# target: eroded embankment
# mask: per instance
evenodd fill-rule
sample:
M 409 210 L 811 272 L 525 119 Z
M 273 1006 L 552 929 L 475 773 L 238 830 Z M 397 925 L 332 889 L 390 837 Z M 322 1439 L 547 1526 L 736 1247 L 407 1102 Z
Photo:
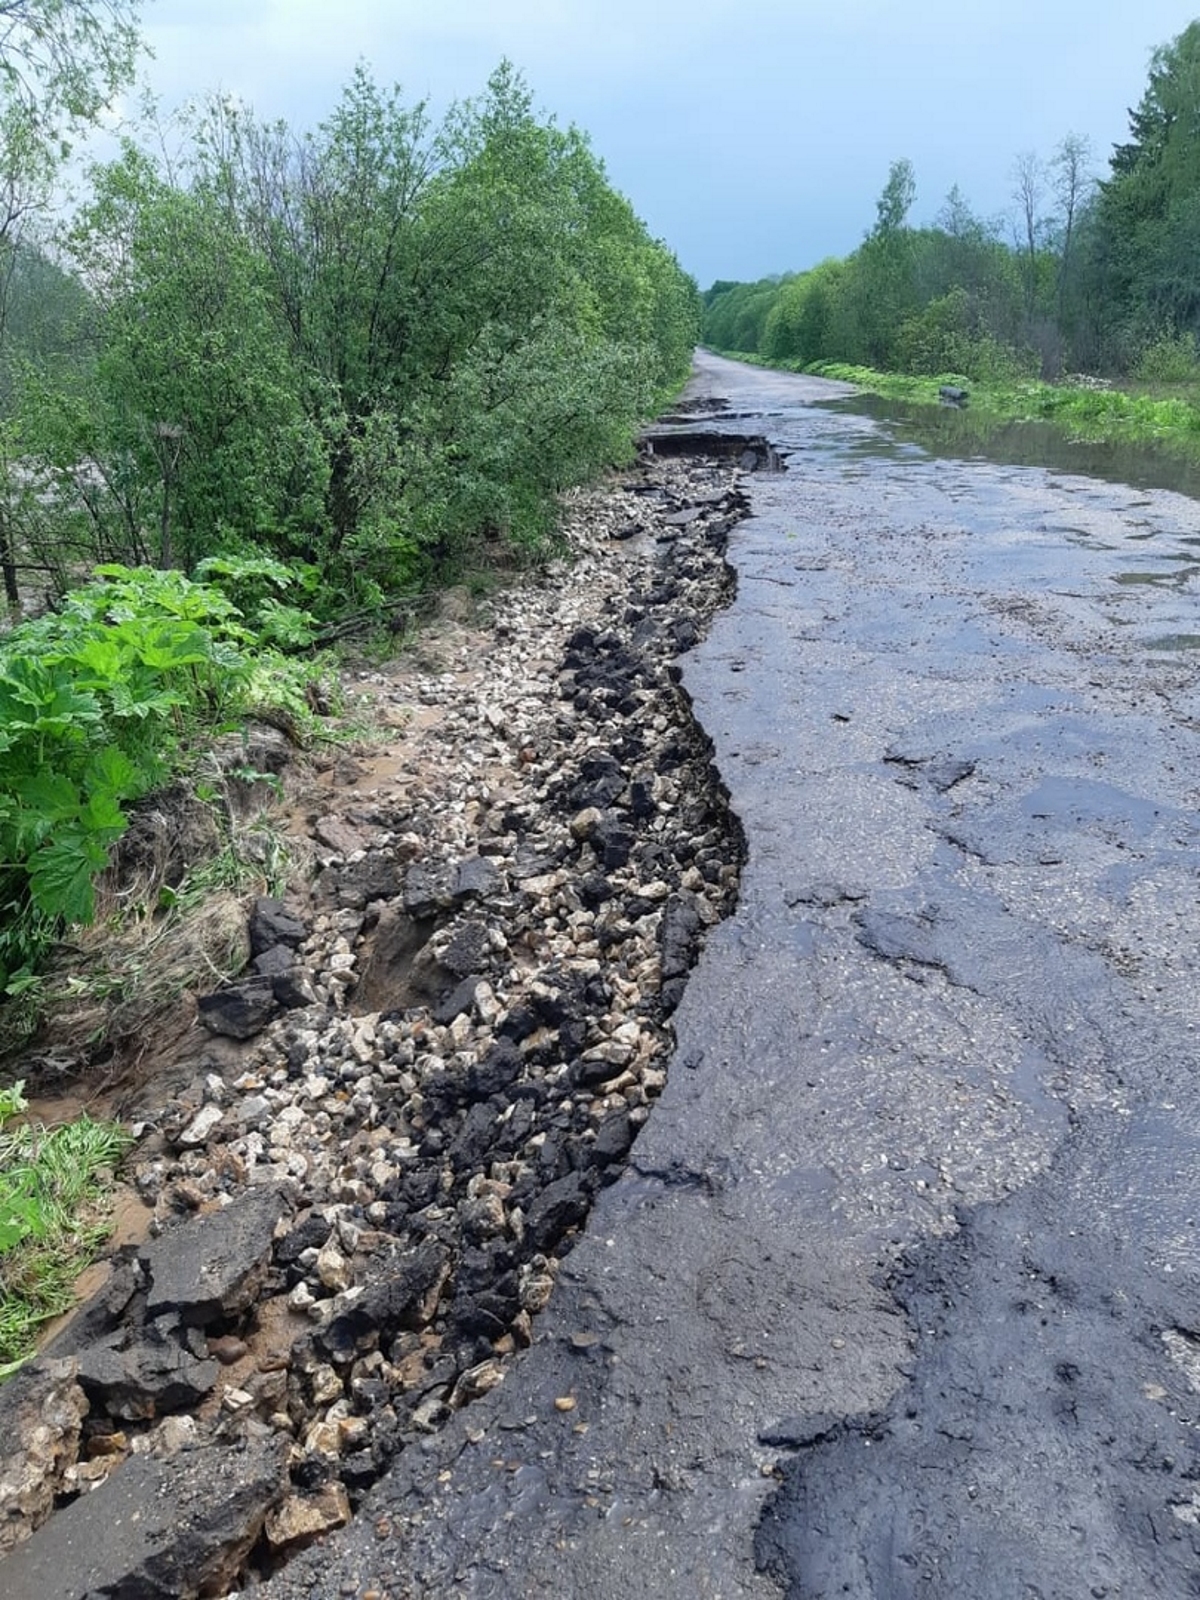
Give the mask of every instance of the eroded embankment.
M 577 496 L 568 510 L 574 561 L 493 601 L 491 625 L 443 638 L 437 671 L 409 664 L 372 682 L 380 720 L 408 723 L 397 749 L 307 817 L 317 871 L 284 905 L 260 901 L 249 920 L 253 970 L 199 1006 L 189 1082 L 161 1105 L 144 1089 L 132 1178 L 153 1213 L 149 1241 L 120 1253 L 103 1288 L 40 1360 L 0 1392 L 0 1548 L 0 1590 L 42 1596 L 219 1594 L 343 1523 L 391 1460 L 505 1377 L 600 1189 L 617 1176 L 664 1083 L 672 1015 L 707 929 L 732 908 L 742 856 L 741 834 L 673 666 L 731 589 L 724 542 L 745 509 L 736 466 L 713 460 L 649 457 L 619 485 Z

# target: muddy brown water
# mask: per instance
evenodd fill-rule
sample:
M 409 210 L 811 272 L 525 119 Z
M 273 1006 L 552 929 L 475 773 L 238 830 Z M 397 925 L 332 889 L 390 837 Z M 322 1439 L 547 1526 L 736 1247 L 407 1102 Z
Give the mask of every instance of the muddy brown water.
M 849 403 L 844 388 L 701 357 L 681 425 L 769 438 L 786 469 L 750 477 L 753 514 L 732 536 L 739 595 L 686 664 L 685 679 L 746 833 L 749 851 L 738 911 L 711 936 L 680 1009 L 669 1083 L 622 1180 L 603 1194 L 531 1349 L 504 1383 L 422 1450 L 402 1453 L 352 1526 L 265 1586 L 272 1597 L 353 1591 L 499 1597 L 556 1596 L 944 1600 L 1197 1594 L 1200 1298 L 1200 1100 L 1197 1085 L 1200 797 L 1196 501 L 1179 492 L 1042 463 L 967 459 Z

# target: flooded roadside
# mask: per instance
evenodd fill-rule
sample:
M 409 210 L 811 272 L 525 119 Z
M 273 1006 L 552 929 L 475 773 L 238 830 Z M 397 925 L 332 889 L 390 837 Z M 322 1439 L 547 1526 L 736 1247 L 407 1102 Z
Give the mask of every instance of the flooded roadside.
M 831 411 L 869 418 L 881 424 L 899 448 L 912 447 L 933 456 L 1039 468 L 1145 490 L 1166 490 L 1195 498 L 1200 495 L 1200 463 L 1186 459 L 1178 452 L 1152 442 L 1099 442 L 1068 435 L 1061 426 L 1037 419 L 1005 420 L 968 407 L 935 406 L 862 392 L 827 402 Z

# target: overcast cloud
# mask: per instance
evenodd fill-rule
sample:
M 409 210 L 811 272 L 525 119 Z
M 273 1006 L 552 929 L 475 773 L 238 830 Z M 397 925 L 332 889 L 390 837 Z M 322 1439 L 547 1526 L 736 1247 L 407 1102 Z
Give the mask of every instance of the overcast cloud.
M 587 130 L 613 181 L 701 283 L 799 268 L 854 248 L 874 217 L 874 204 L 894 158 L 908 156 L 918 175 L 917 221 L 932 220 L 954 182 L 985 216 L 1009 209 L 1012 159 L 1026 148 L 1048 154 L 1069 130 L 1091 136 L 1101 171 L 1146 83 L 1150 51 L 1178 34 L 1196 14 L 1189 5 L 1162 0 L 746 0 L 742 5 L 671 0 L 195 0 L 147 0 L 144 29 L 156 56 L 147 71 L 166 104 L 215 88 L 244 97 L 262 116 L 313 125 L 329 110 L 359 58 L 381 79 L 436 107 L 478 93 L 504 55 L 522 69 L 540 108 Z

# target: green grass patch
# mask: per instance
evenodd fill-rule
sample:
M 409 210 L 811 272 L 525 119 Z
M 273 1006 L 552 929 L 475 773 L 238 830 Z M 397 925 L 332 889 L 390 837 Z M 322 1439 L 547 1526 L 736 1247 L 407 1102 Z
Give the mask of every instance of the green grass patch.
M 929 407 L 941 407 L 940 390 L 945 384 L 969 390 L 969 411 L 998 423 L 1038 422 L 1051 424 L 1068 440 L 1095 443 L 1145 444 L 1200 462 L 1200 383 L 1149 381 L 1121 388 L 1085 376 L 1055 384 L 1024 378 L 1006 382 L 981 383 L 956 372 L 927 376 L 888 372 L 847 363 L 821 362 L 806 366 L 733 351 L 719 351 L 726 358 L 769 369 L 803 373 L 849 383 L 869 393 Z
M 825 362 L 807 369 L 811 374 L 848 382 L 872 393 L 932 407 L 940 406 L 939 390 L 944 384 L 968 389 L 970 410 L 999 422 L 1039 422 L 1053 424 L 1066 438 L 1085 442 L 1153 445 L 1192 459 L 1200 459 L 1200 405 L 1196 388 L 1189 386 L 1181 392 L 1149 392 L 1111 387 L 1087 378 L 1055 384 L 1026 379 L 1004 384 L 979 384 L 955 373 L 926 377 L 881 372 L 847 364 Z
M 40 1327 L 72 1306 L 75 1282 L 110 1232 L 107 1213 L 115 1168 L 132 1140 L 117 1124 L 95 1121 L 85 1115 L 54 1128 L 20 1119 L 27 1108 L 23 1080 L 0 1092 L 0 1379 L 9 1375 L 33 1352 Z

